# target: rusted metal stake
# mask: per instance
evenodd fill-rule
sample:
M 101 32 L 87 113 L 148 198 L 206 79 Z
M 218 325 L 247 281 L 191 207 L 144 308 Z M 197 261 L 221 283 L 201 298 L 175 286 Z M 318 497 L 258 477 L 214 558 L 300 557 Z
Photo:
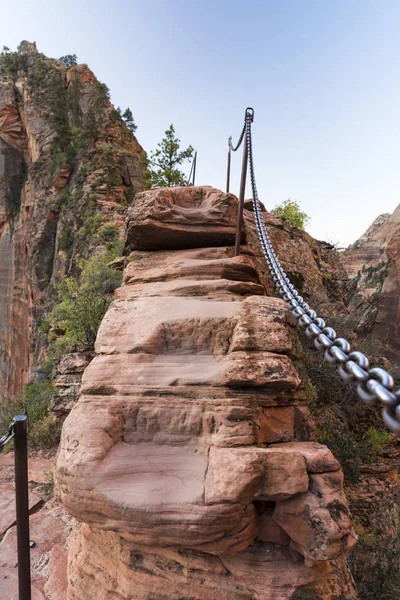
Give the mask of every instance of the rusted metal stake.
M 19 415 L 14 418 L 14 445 L 16 500 L 17 545 L 18 559 L 18 576 L 19 600 L 31 600 L 30 550 L 29 527 L 29 513 L 28 480 L 27 443 L 27 419 L 26 415 Z
M 241 176 L 239 197 L 238 216 L 236 233 L 235 244 L 235 256 L 238 256 L 240 253 L 241 233 L 242 229 L 243 213 L 244 200 L 245 192 L 247 171 L 248 157 L 248 150 L 246 140 L 246 130 L 245 135 L 243 155 Z

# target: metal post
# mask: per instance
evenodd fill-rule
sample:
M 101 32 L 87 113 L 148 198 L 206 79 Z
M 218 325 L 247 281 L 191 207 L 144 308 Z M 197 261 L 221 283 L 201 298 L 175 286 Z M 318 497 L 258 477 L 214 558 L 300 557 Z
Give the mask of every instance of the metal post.
M 16 501 L 17 544 L 18 558 L 18 572 L 19 600 L 31 600 L 30 552 L 29 525 L 28 471 L 27 452 L 27 417 L 24 415 L 15 416 L 14 423 L 14 442 Z
M 226 189 L 226 193 L 229 193 L 230 187 L 230 178 L 231 158 L 231 147 L 229 142 L 228 149 L 228 155 L 227 172 Z M 228 139 L 231 140 L 231 138 Z
M 197 151 L 195 151 L 193 167 L 193 187 L 195 184 L 196 166 L 197 162 Z
M 238 215 L 237 224 L 235 243 L 235 256 L 238 256 L 240 254 L 241 232 L 242 228 L 244 200 L 246 183 L 247 168 L 248 158 L 248 152 L 246 136 L 247 124 L 246 126 L 244 144 L 241 177 L 239 197 Z

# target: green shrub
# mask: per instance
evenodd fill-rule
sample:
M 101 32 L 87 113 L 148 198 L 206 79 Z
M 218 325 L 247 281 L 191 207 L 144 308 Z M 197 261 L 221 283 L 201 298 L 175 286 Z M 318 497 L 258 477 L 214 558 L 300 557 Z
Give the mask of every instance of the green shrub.
M 99 231 L 99 236 L 101 240 L 106 241 L 111 241 L 115 239 L 117 235 L 117 229 L 115 224 L 114 223 L 110 223 L 106 225 Z
M 386 600 L 398 600 L 399 596 L 400 582 L 400 536 L 394 537 L 378 535 L 372 531 L 360 536 L 355 551 L 350 554 L 349 561 L 350 569 L 355 580 L 359 597 L 363 600 L 375 600 L 379 598 Z
M 54 495 L 54 478 L 52 472 L 44 472 L 47 477 L 47 481 L 44 483 L 40 483 L 35 486 L 35 490 L 37 490 L 46 502 L 51 499 Z
M 274 214 L 279 217 L 284 218 L 287 223 L 292 226 L 298 227 L 303 230 L 308 223 L 309 223 L 310 219 L 308 215 L 305 212 L 301 211 L 299 203 L 297 200 L 287 199 L 277 206 L 271 211 Z
M 53 415 L 47 415 L 44 419 L 30 424 L 29 429 L 28 438 L 29 446 L 34 449 L 47 449 L 52 448 L 58 445 L 60 438 L 61 430 L 61 426 L 60 424 Z
M 77 264 L 81 272 L 76 276 L 69 276 L 57 285 L 58 298 L 50 315 L 50 321 L 55 329 L 63 333 L 62 339 L 70 350 L 92 351 L 99 326 L 112 298 L 112 293 L 120 284 L 122 275 L 106 265 L 115 257 L 107 253 L 95 254 L 88 261 L 81 261 Z
M 0 423 L 1 433 L 6 432 L 8 425 L 17 414 L 27 414 L 28 418 L 28 443 L 30 448 L 41 449 L 51 448 L 58 444 L 60 433 L 60 426 L 55 420 L 53 416 L 49 415 L 49 405 L 56 390 L 50 382 L 46 381 L 40 382 L 33 382 L 26 385 L 23 392 L 17 396 L 9 403 L 0 406 Z
M 359 480 L 361 464 L 375 462 L 382 451 L 383 445 L 390 442 L 392 437 L 384 427 L 378 409 L 370 409 L 360 400 L 353 384 L 343 382 L 336 367 L 321 360 L 321 355 L 310 343 L 306 336 L 301 334 L 302 348 L 301 363 L 304 369 L 303 376 L 306 380 L 306 394 L 309 406 L 316 420 L 318 438 L 320 442 L 326 444 L 341 463 L 347 483 L 355 483 Z M 357 340 L 357 348 L 369 356 L 375 365 L 390 369 L 386 359 L 382 358 L 384 351 L 381 344 L 372 338 Z M 351 320 L 341 317 L 339 325 L 332 318 L 330 324 L 345 337 L 349 339 L 353 337 Z M 395 380 L 398 378 L 394 369 Z

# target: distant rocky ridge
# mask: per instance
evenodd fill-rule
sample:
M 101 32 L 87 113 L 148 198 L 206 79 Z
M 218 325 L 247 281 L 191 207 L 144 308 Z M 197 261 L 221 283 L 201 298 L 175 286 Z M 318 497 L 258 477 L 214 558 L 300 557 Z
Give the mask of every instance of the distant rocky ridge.
M 348 299 L 349 312 L 357 315 L 359 332 L 366 334 L 371 334 L 388 346 L 388 351 L 400 358 L 400 204 L 392 214 L 383 214 L 377 217 L 373 223 L 361 237 L 341 254 L 341 261 L 350 279 Z

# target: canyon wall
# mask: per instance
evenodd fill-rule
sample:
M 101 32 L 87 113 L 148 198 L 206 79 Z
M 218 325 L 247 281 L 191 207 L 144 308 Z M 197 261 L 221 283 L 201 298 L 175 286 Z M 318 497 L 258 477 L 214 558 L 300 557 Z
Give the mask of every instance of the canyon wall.
M 54 296 L 53 285 L 70 270 L 80 257 L 88 257 L 95 247 L 104 246 L 106 242 L 115 243 L 123 233 L 125 212 L 135 192 L 142 189 L 143 164 L 141 159 L 142 149 L 109 101 L 107 88 L 97 80 L 86 64 L 66 68 L 63 63 L 40 54 L 33 43 L 22 42 L 17 52 L 3 52 L 0 58 L 0 403 L 6 402 L 16 395 L 28 381 L 45 356 L 46 338 L 40 334 L 40 321 Z
M 400 204 L 392 214 L 384 214 L 379 216 L 359 239 L 341 254 L 341 261 L 350 279 L 349 290 L 349 311 L 360 316 L 358 328 L 363 333 L 370 333 L 388 347 L 388 353 L 398 360 L 400 356 L 400 335 L 399 331 L 400 317 Z

